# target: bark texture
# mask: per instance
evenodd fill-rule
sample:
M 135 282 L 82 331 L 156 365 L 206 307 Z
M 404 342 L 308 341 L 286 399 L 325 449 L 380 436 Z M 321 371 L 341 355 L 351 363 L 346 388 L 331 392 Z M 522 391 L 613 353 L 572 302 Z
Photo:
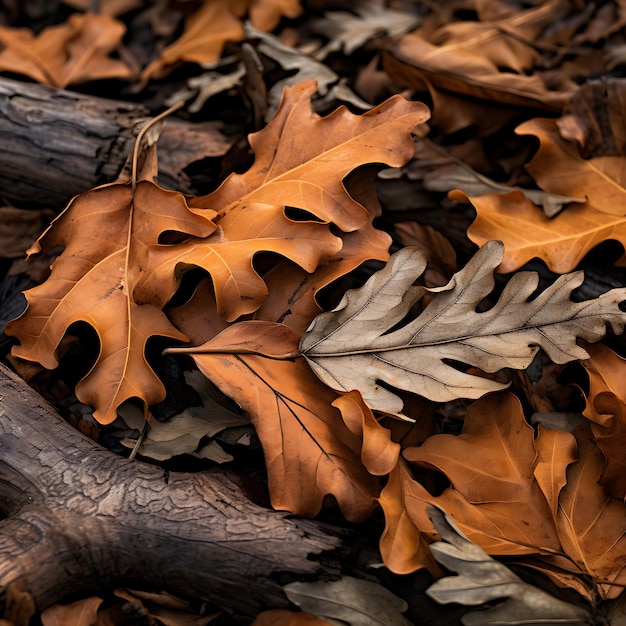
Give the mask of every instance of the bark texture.
M 16 582 L 32 594 L 39 609 L 43 609 L 73 591 L 136 584 L 141 580 L 179 595 L 209 600 L 240 617 L 254 617 L 264 606 L 279 607 L 288 604 L 279 584 L 289 578 L 335 574 L 330 553 L 323 566 L 310 557 L 336 549 L 340 540 L 312 521 L 290 519 L 284 514 L 259 507 L 250 501 L 231 474 L 223 471 L 168 475 L 161 468 L 119 457 L 79 433 L 57 415 L 50 405 L 5 367 L 0 365 L 0 508 L 7 517 L 0 521 L 0 588 Z
M 114 181 L 123 168 L 127 156 L 131 153 L 136 135 L 151 113 L 141 104 L 105 99 L 41 85 L 0 78 L 0 194 L 3 199 L 17 205 L 32 205 L 63 208 L 73 196 L 85 192 L 98 185 Z M 158 149 L 165 157 L 161 159 L 159 181 L 163 186 L 187 193 L 193 193 L 191 182 L 180 170 L 190 163 L 207 157 L 224 155 L 233 142 L 221 132 L 220 122 L 190 123 L 170 118 L 164 123 Z

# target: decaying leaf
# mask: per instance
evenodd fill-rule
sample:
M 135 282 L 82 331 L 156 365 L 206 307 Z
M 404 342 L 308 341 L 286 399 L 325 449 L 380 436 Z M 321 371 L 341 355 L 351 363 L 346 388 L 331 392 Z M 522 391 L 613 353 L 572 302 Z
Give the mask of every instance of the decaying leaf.
M 475 398 L 506 386 L 488 378 L 474 376 L 453 366 L 451 362 L 467 364 L 492 373 L 506 367 L 520 369 L 527 368 L 540 346 L 556 364 L 587 357 L 586 352 L 576 344 L 576 336 L 594 342 L 604 335 L 608 324 L 619 334 L 626 319 L 617 304 L 626 297 L 626 290 L 613 290 L 592 301 L 573 303 L 568 296 L 582 281 L 582 273 L 562 276 L 540 295 L 529 301 L 538 286 L 536 273 L 519 273 L 512 278 L 496 304 L 487 311 L 476 313 L 477 306 L 494 288 L 493 272 L 502 259 L 503 247 L 500 242 L 488 242 L 446 286 L 435 290 L 412 285 L 425 269 L 426 260 L 418 249 L 405 248 L 396 253 L 385 268 L 371 277 L 361 289 L 348 291 L 336 309 L 318 316 L 300 342 L 300 349 L 315 372 L 330 387 L 344 391 L 359 389 L 370 408 L 398 415 L 402 412 L 402 400 L 377 381 L 395 388 L 414 392 L 436 401 L 445 401 L 460 397 Z M 436 295 L 418 317 L 394 329 L 408 315 L 410 310 L 428 291 Z
M 439 579 L 427 589 L 426 594 L 441 604 L 455 603 L 476 607 L 500 600 L 497 605 L 485 610 L 466 613 L 460 620 L 465 626 L 481 626 L 507 624 L 531 624 L 535 625 L 564 624 L 591 624 L 591 614 L 583 608 L 558 599 L 541 589 L 523 581 L 503 564 L 492 559 L 478 546 L 467 539 L 441 510 L 433 508 L 428 513 L 442 541 L 431 544 L 430 548 L 439 563 L 458 575 Z
M 56 604 L 43 611 L 41 615 L 41 620 L 44 626 L 67 626 L 71 624 L 77 626 L 96 626 L 98 610 L 103 601 L 100 597 L 90 597 L 66 605 Z
M 4 27 L 0 28 L 0 44 L 4 47 L 0 51 L 0 71 L 8 71 L 26 75 L 41 83 L 57 87 L 97 80 L 117 78 L 122 79 L 129 79 L 133 77 L 133 71 L 120 60 L 109 58 L 110 53 L 120 44 L 125 31 L 123 23 L 105 15 L 90 13 L 73 13 L 65 24 L 47 27 L 37 36 L 27 29 L 10 28 Z
M 77 386 L 76 397 L 96 408 L 95 416 L 102 424 L 115 421 L 117 407 L 127 399 L 137 397 L 150 405 L 165 398 L 165 387 L 145 360 L 145 345 L 150 337 L 161 336 L 185 341 L 186 337 L 169 322 L 161 309 L 168 301 L 155 294 L 151 300 L 138 300 L 135 290 L 144 273 L 151 246 L 158 247 L 160 234 L 170 231 L 201 237 L 208 235 L 216 229 L 210 218 L 216 213 L 210 210 L 200 211 L 190 209 L 182 195 L 164 190 L 149 181 L 140 181 L 133 190 L 131 183 L 106 185 L 75 198 L 42 236 L 32 250 L 34 254 L 44 247 L 62 246 L 64 250 L 54 264 L 50 278 L 43 284 L 27 292 L 28 309 L 21 317 L 7 325 L 6 333 L 20 337 L 20 345 L 15 348 L 15 356 L 39 363 L 49 370 L 57 367 L 56 349 L 70 325 L 81 320 L 89 324 L 98 332 L 101 346 L 97 361 L 89 373 Z M 176 255 L 172 246 L 162 246 L 167 254 Z
M 421 20 L 417 16 L 388 8 L 383 7 L 370 0 L 359 0 L 350 4 L 351 13 L 346 11 L 327 11 L 324 18 L 313 23 L 314 30 L 330 40 L 325 46 L 316 52 L 315 57 L 319 60 L 323 60 L 332 52 L 341 50 L 348 56 L 371 39 L 385 35 L 390 37 L 394 37 L 405 33 L 416 27 Z
M 589 208 L 587 204 L 575 204 L 550 219 L 519 190 L 504 194 L 490 194 L 470 198 L 458 190 L 449 194 L 453 199 L 465 202 L 470 201 L 477 211 L 477 217 L 467 231 L 469 238 L 480 246 L 493 239 L 500 239 L 506 248 L 504 258 L 498 269 L 499 273 L 514 271 L 533 258 L 542 258 L 551 270 L 558 273 L 571 272 L 589 251 L 604 241 L 615 240 L 626 245 L 626 219 L 622 216 L 610 215 Z M 618 265 L 626 265 L 626 255 L 617 261 Z
M 582 362 L 589 377 L 589 390 L 586 396 L 586 405 L 583 415 L 589 419 L 595 443 L 605 456 L 606 461 L 600 482 L 607 487 L 613 496 L 622 500 L 626 499 L 626 460 L 623 455 L 626 444 L 626 382 L 623 375 L 625 362 L 622 358 L 605 346 L 599 344 L 586 347 L 591 357 Z
M 409 622 L 401 615 L 408 607 L 405 601 L 396 596 L 380 584 L 347 576 L 344 576 L 336 582 L 294 582 L 285 586 L 284 590 L 289 600 L 304 610 L 322 618 L 335 619 L 352 626 L 409 626 Z
M 577 144 L 565 140 L 561 137 L 556 121 L 552 119 L 532 119 L 517 127 L 516 132 L 521 135 L 531 135 L 540 138 L 540 148 L 526 168 L 541 188 L 551 193 L 587 198 L 585 207 L 616 217 L 626 215 L 626 176 L 623 165 L 623 156 L 599 156 L 585 159 L 580 155 Z

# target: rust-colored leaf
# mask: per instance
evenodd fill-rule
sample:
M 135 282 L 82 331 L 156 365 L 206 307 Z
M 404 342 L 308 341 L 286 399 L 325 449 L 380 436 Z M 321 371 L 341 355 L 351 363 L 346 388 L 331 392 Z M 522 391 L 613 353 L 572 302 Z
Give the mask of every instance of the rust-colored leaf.
M 589 390 L 586 396 L 586 406 L 583 413 L 591 422 L 590 426 L 597 446 L 603 453 L 606 460 L 601 475 L 600 483 L 607 487 L 613 496 L 623 501 L 626 497 L 626 459 L 624 453 L 626 446 L 626 381 L 624 374 L 626 365 L 625 360 L 603 345 L 599 344 L 586 346 L 591 358 L 582 362 L 589 377 Z
M 70 325 L 83 320 L 99 333 L 100 353 L 93 368 L 76 387 L 77 398 L 96 408 L 95 416 L 102 424 L 115 421 L 117 407 L 128 398 L 140 398 L 147 405 L 161 401 L 165 396 L 165 388 L 145 359 L 145 345 L 150 337 L 161 336 L 185 341 L 186 337 L 169 322 L 162 310 L 167 301 L 156 289 L 151 300 L 137 299 L 136 288 L 147 266 L 149 246 L 165 248 L 165 254 L 177 254 L 173 246 L 160 246 L 159 237 L 163 232 L 170 231 L 201 237 L 209 234 L 216 228 L 210 219 L 215 212 L 191 210 L 182 195 L 164 190 L 149 181 L 140 181 L 133 192 L 131 184 L 115 184 L 101 187 L 75 198 L 42 236 L 32 251 L 59 246 L 65 248 L 54 264 L 50 278 L 43 284 L 27 292 L 28 308 L 21 317 L 7 324 L 6 333 L 20 338 L 20 345 L 14 348 L 14 354 L 20 358 L 39 363 L 49 370 L 58 366 L 56 350 Z
M 517 134 L 537 136 L 540 142 L 540 148 L 526 168 L 541 188 L 551 193 L 588 198 L 583 207 L 616 217 L 626 216 L 626 173 L 623 156 L 598 156 L 586 159 L 581 156 L 576 143 L 566 141 L 560 136 L 557 122 L 553 119 L 536 119 L 522 123 L 516 130 Z
M 380 538 L 379 547 L 385 565 L 388 569 L 397 574 L 407 574 L 423 568 L 428 569 L 432 574 L 436 574 L 440 571 L 428 547 L 428 543 L 418 528 L 410 515 L 405 500 L 404 485 L 412 480 L 405 463 L 400 461 L 390 474 L 387 484 L 380 494 L 378 501 L 385 515 L 385 528 Z
M 553 218 L 549 218 L 520 191 L 515 191 L 505 194 L 489 194 L 471 198 L 457 190 L 449 195 L 454 199 L 471 203 L 477 209 L 477 217 L 467 231 L 469 238 L 480 246 L 492 239 L 500 239 L 505 245 L 504 259 L 498 269 L 499 273 L 514 271 L 533 258 L 542 258 L 553 272 L 562 273 L 572 271 L 589 251 L 604 241 L 615 240 L 626 245 L 626 221 L 624 217 L 611 215 L 591 209 L 588 205 L 573 204 Z M 626 257 L 622 257 L 617 264 L 626 266 Z
M 301 10 L 299 0 L 204 0 L 202 6 L 187 20 L 183 34 L 174 42 L 163 50 L 142 72 L 142 79 L 162 78 L 178 64 L 184 62 L 207 64 L 218 60 L 226 43 L 241 41 L 245 35 L 242 21 L 248 12 L 252 26 L 260 30 L 272 30 L 283 16 L 296 18 Z
M 626 550 L 626 520 L 623 501 L 612 498 L 598 482 L 604 463 L 602 452 L 593 444 L 588 429 L 577 430 L 579 460 L 567 469 L 567 485 L 563 488 L 559 502 L 559 508 L 556 520 L 560 539 L 564 550 L 570 558 L 580 569 L 582 573 L 591 576 L 597 585 L 600 596 L 605 599 L 616 598 L 621 594 L 626 582 L 626 570 L 623 556 Z
M 117 78 L 122 79 L 129 79 L 133 77 L 132 71 L 120 60 L 110 58 L 110 54 L 120 44 L 125 31 L 123 23 L 105 15 L 90 13 L 73 13 L 64 24 L 48 27 L 36 36 L 28 29 L 0 27 L 0 43 L 4 47 L 0 52 L 0 71 L 8 71 L 25 75 L 41 83 L 57 87 L 97 80 Z
M 48 608 L 41 613 L 41 620 L 44 626 L 95 626 L 97 622 L 97 616 L 98 610 L 103 601 L 102 598 L 94 597 L 90 597 L 67 605 L 55 604 Z
M 320 510 L 326 495 L 333 494 L 347 519 L 364 520 L 373 510 L 377 481 L 365 469 L 361 462 L 361 439 L 352 433 L 343 422 L 339 410 L 331 405 L 338 396 L 319 381 L 301 358 L 290 361 L 272 360 L 258 356 L 241 355 L 193 354 L 193 358 L 202 372 L 227 395 L 236 398 L 241 407 L 249 413 L 263 446 L 269 478 L 270 495 L 273 507 L 307 516 L 315 516 Z
M 358 437 L 363 440 L 361 455 L 361 460 L 365 468 L 373 475 L 382 476 L 389 474 L 397 463 L 400 445 L 390 440 L 390 431 L 379 424 L 376 420 L 370 408 L 366 405 L 358 392 L 351 392 L 337 398 L 331 405 L 340 410 L 344 422 L 350 431 Z

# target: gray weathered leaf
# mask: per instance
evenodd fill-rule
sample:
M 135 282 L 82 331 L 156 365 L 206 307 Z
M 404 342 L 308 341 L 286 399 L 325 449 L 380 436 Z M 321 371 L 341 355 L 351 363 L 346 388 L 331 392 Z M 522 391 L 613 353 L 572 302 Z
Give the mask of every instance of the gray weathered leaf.
M 315 21 L 313 25 L 316 31 L 322 34 L 329 39 L 329 43 L 316 53 L 316 59 L 323 60 L 330 52 L 342 50 L 347 55 L 351 54 L 370 40 L 383 35 L 394 36 L 403 34 L 417 27 L 421 21 L 420 17 L 403 12 L 383 7 L 370 0 L 359 0 L 348 5 L 353 13 L 343 11 L 328 11 L 323 19 Z
M 503 257 L 503 243 L 491 241 L 481 248 L 463 269 L 454 275 L 447 286 L 430 289 L 413 285 L 423 272 L 426 264 L 423 254 L 417 248 L 405 248 L 393 255 L 386 267 L 372 276 L 362 288 L 348 291 L 335 310 L 318 315 L 300 341 L 300 349 L 319 378 L 329 386 L 340 391 L 359 390 L 370 407 L 387 413 L 400 415 L 402 400 L 386 387 L 410 391 L 440 402 L 460 398 L 477 398 L 488 392 L 504 388 L 505 384 L 466 372 L 467 365 L 492 373 L 504 368 L 525 369 L 540 346 L 553 362 L 561 363 L 588 358 L 587 352 L 576 343 L 577 337 L 593 342 L 605 336 L 607 324 L 617 333 L 622 333 L 626 316 L 617 306 L 626 296 L 626 289 L 612 290 L 593 300 L 577 303 L 570 301 L 570 293 L 583 282 L 583 272 L 562 275 L 551 286 L 531 300 L 538 284 L 536 272 L 520 272 L 512 277 L 496 304 L 487 311 L 477 313 L 477 306 L 494 288 L 493 272 Z M 405 318 L 427 291 L 435 296 L 417 318 L 407 322 Z
M 583 608 L 558 599 L 545 591 L 523 581 L 503 564 L 494 560 L 478 546 L 465 537 L 441 510 L 433 508 L 428 513 L 442 541 L 433 543 L 430 548 L 436 560 L 447 569 L 456 572 L 457 576 L 442 577 L 427 589 L 426 594 L 440 604 L 456 603 L 473 607 L 481 606 L 494 601 L 505 600 L 486 610 L 468 612 L 460 620 L 466 626 L 482 626 L 510 624 L 526 624 L 536 626 L 556 624 L 593 624 L 591 615 Z
M 296 582 L 288 584 L 283 588 L 290 601 L 299 606 L 302 610 L 313 614 L 332 623 L 353 626 L 411 626 L 409 622 L 401 615 L 408 607 L 406 602 L 395 595 L 378 583 L 345 576 L 334 582 Z

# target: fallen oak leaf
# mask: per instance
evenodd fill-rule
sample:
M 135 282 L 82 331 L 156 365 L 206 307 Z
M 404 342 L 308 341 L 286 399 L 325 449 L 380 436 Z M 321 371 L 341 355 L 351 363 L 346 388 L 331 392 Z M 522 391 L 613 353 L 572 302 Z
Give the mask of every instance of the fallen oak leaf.
M 321 617 L 340 621 L 351 626 L 409 626 L 409 622 L 400 614 L 409 609 L 406 602 L 378 583 L 346 576 L 334 582 L 295 582 L 287 584 L 283 588 L 289 600 L 304 610 Z
M 65 249 L 55 262 L 50 277 L 45 283 L 26 292 L 29 307 L 20 317 L 6 325 L 6 333 L 20 338 L 20 345 L 14 347 L 14 354 L 20 358 L 37 362 L 49 370 L 57 367 L 56 349 L 71 323 L 85 321 L 99 333 L 100 352 L 93 368 L 77 385 L 76 394 L 81 401 L 96 408 L 94 415 L 102 424 L 116 420 L 118 406 L 129 398 L 139 397 L 146 405 L 157 403 L 165 397 L 165 388 L 145 359 L 145 345 L 150 337 L 159 336 L 185 341 L 187 337 L 168 321 L 162 310 L 168 301 L 156 293 L 151 300 L 138 300 L 135 291 L 146 264 L 147 249 L 151 245 L 158 246 L 161 233 L 170 231 L 205 237 L 216 229 L 210 218 L 215 212 L 190 209 L 182 195 L 162 189 L 146 180 L 137 182 L 134 191 L 131 183 L 105 185 L 75 198 L 40 238 L 31 251 L 35 254 L 43 247 L 61 246 Z M 172 254 L 176 254 L 171 246 L 164 246 Z
M 311 80 L 285 89 L 282 102 L 275 116 L 264 129 L 250 136 L 250 143 L 255 155 L 255 162 L 245 174 L 231 174 L 215 192 L 189 201 L 192 207 L 215 207 L 218 212 L 215 221 L 219 229 L 199 246 L 197 240 L 191 239 L 178 245 L 178 256 L 169 256 L 168 251 L 152 247 L 151 267 L 138 287 L 138 296 L 150 301 L 153 289 L 167 291 L 171 297 L 178 287 L 177 268 L 184 265 L 201 267 L 212 274 L 219 312 L 228 322 L 257 310 L 267 295 L 267 287 L 262 279 L 251 267 L 254 255 L 261 251 L 271 251 L 292 260 L 309 272 L 326 263 L 341 250 L 342 240 L 331 232 L 329 222 L 348 232 L 366 228 L 371 221 L 370 211 L 349 193 L 344 183 L 345 177 L 362 165 L 381 162 L 391 165 L 402 165 L 414 154 L 410 131 L 428 118 L 428 109 L 422 104 L 395 97 L 362 115 L 354 115 L 342 106 L 323 119 L 312 111 L 310 100 L 316 88 L 315 81 Z M 302 219 L 291 219 L 285 212 L 286 207 L 312 214 Z
M 121 43 L 125 30 L 123 23 L 108 16 L 92 13 L 73 13 L 64 24 L 48 27 L 35 36 L 29 30 L 5 27 L 0 27 L 0 44 L 4 45 L 0 53 L 0 71 L 8 71 L 25 75 L 43 84 L 59 87 L 96 80 L 111 79 L 129 79 L 133 77 L 133 71 L 120 60 L 110 58 L 109 54 Z
M 516 134 L 524 136 L 536 136 L 540 142 L 540 147 L 526 168 L 541 188 L 551 193 L 587 198 L 584 207 L 613 216 L 626 216 L 626 179 L 623 156 L 599 156 L 585 159 L 581 156 L 577 145 L 562 138 L 556 120 L 552 119 L 535 118 L 524 122 L 516 128 Z
M 505 248 L 504 258 L 497 271 L 505 273 L 514 271 L 533 258 L 540 258 L 556 273 L 571 272 L 589 251 L 604 241 L 615 240 L 626 246 L 626 218 L 595 211 L 586 204 L 572 205 L 554 217 L 550 219 L 519 190 L 504 194 L 491 194 L 475 197 L 469 197 L 458 189 L 449 194 L 450 198 L 462 202 L 470 202 L 476 208 L 477 217 L 467 230 L 468 237 L 479 246 L 495 238 L 503 241 Z M 626 265 L 626 255 L 617 261 L 617 265 Z
M 98 610 L 104 599 L 94 596 L 67 604 L 55 604 L 42 611 L 41 615 L 41 619 L 43 626 L 66 626 L 70 625 L 77 626 L 96 626 L 98 618 Z
M 462 270 L 455 274 L 448 285 L 434 290 L 412 285 L 424 271 L 427 261 L 418 249 L 405 248 L 393 255 L 386 267 L 372 276 L 362 288 L 348 291 L 335 310 L 318 315 L 300 341 L 300 349 L 315 372 L 329 387 L 343 391 L 358 389 L 371 409 L 401 415 L 402 400 L 378 380 L 393 388 L 414 392 L 434 401 L 448 401 L 459 397 L 476 398 L 507 386 L 502 383 L 465 372 L 450 365 L 451 361 L 477 367 L 486 372 L 495 372 L 503 368 L 526 369 L 540 346 L 556 364 L 588 357 L 587 353 L 576 344 L 576 337 L 595 342 L 604 335 L 608 324 L 618 333 L 623 331 L 626 315 L 617 307 L 620 301 L 626 299 L 626 289 L 611 290 L 594 300 L 573 303 L 568 296 L 583 280 L 582 272 L 565 275 L 529 302 L 537 287 L 537 273 L 523 272 L 512 277 L 498 301 L 491 309 L 477 314 L 476 307 L 494 288 L 493 272 L 502 260 L 504 250 L 501 242 L 490 241 L 483 246 Z M 416 319 L 405 323 L 405 317 L 427 292 L 435 296 Z M 401 322 L 400 328 L 389 331 Z
M 531 623 L 537 625 L 562 624 L 567 620 L 567 624 L 590 624 L 592 619 L 591 614 L 583 608 L 556 598 L 545 591 L 522 580 L 503 564 L 491 558 L 478 546 L 462 534 L 441 508 L 430 508 L 429 515 L 441 540 L 430 545 L 430 550 L 439 563 L 458 575 L 440 578 L 426 590 L 426 594 L 440 604 L 456 603 L 473 607 L 479 607 L 500 600 L 497 605 L 477 612 L 466 613 L 461 619 L 463 626 L 481 626 L 520 623 Z
M 595 443 L 604 455 L 606 460 L 599 483 L 606 486 L 614 497 L 622 500 L 626 498 L 626 465 L 623 452 L 626 445 L 626 388 L 623 375 L 625 360 L 602 344 L 585 346 L 591 357 L 581 362 L 589 377 L 589 389 L 585 394 L 586 406 L 582 414 L 589 420 Z
M 343 422 L 339 410 L 331 405 L 338 396 L 317 379 L 301 358 L 290 361 L 269 359 L 255 355 L 191 354 L 202 373 L 224 393 L 232 398 L 249 414 L 263 447 L 267 469 L 271 501 L 273 508 L 311 517 L 318 514 L 327 495 L 333 495 L 346 518 L 353 521 L 362 521 L 370 515 L 374 507 L 374 498 L 377 494 L 378 482 L 363 466 L 360 459 L 362 440 L 348 429 Z

